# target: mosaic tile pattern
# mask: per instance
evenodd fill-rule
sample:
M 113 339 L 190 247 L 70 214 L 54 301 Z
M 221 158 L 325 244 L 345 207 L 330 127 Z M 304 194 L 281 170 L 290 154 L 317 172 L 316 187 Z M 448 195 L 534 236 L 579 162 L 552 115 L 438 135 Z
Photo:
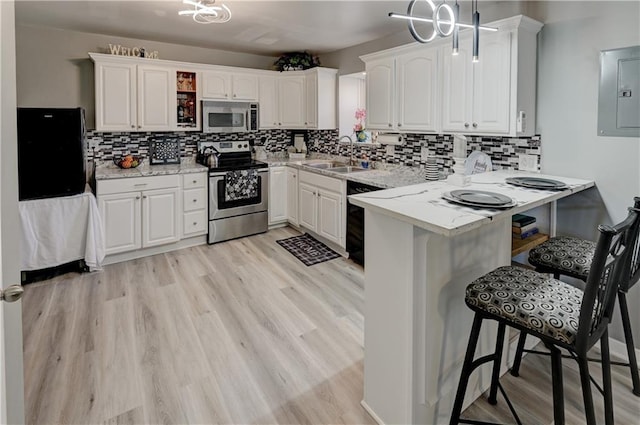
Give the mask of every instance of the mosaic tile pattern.
M 88 159 L 111 160 L 114 156 L 118 157 L 129 153 L 148 157 L 150 140 L 177 137 L 180 141 L 180 157 L 191 157 L 195 155 L 198 141 L 216 141 L 253 140 L 256 146 L 265 146 L 267 152 L 272 153 L 284 151 L 291 144 L 291 131 L 276 129 L 245 133 L 202 133 L 198 132 L 132 133 L 104 133 L 89 131 L 87 135 Z M 353 144 L 353 156 L 357 159 L 367 159 L 371 161 L 384 161 L 391 164 L 424 168 L 427 162 L 421 159 L 421 150 L 423 146 L 427 148 L 428 154 L 436 156 L 436 160 L 439 170 L 449 172 L 453 165 L 451 157 L 453 150 L 453 135 L 417 134 L 406 134 L 404 145 L 393 146 L 393 154 L 387 155 L 386 146 L 365 145 Z M 529 154 L 538 156 L 538 163 L 540 167 L 541 143 L 540 136 L 523 138 L 468 136 L 468 153 L 477 150 L 487 153 L 491 157 L 494 169 L 518 169 L 518 154 Z M 307 149 L 312 152 L 350 157 L 350 145 L 346 143 L 338 143 L 338 130 L 309 130 Z
M 386 146 L 365 145 L 353 144 L 353 154 L 356 159 L 364 159 L 364 155 L 371 161 L 383 161 L 394 164 L 407 166 L 425 168 L 426 160 L 421 160 L 421 150 L 423 146 L 427 148 L 430 156 L 435 155 L 439 170 L 449 171 L 453 165 L 451 157 L 453 150 L 453 135 L 413 134 L 406 134 L 404 143 L 393 147 L 393 155 L 387 155 Z M 534 136 L 526 138 L 489 137 L 475 136 L 467 136 L 467 151 L 469 155 L 474 150 L 479 150 L 486 153 L 491 157 L 494 169 L 518 169 L 518 154 L 529 154 L 538 156 L 538 164 L 540 164 L 541 144 L 540 136 Z M 337 134 L 323 139 L 316 135 L 315 137 L 310 136 L 309 151 L 344 156 L 350 156 L 350 145 L 346 143 L 338 143 Z
M 291 135 L 289 130 L 262 130 L 257 132 L 245 133 L 212 133 L 190 132 L 137 132 L 133 133 L 125 132 L 101 132 L 91 131 L 87 132 L 88 159 L 105 160 L 109 161 L 116 157 L 128 154 L 140 155 L 147 159 L 149 152 L 150 141 L 177 138 L 180 142 L 180 157 L 191 157 L 195 155 L 198 141 L 220 141 L 253 140 L 256 145 L 266 147 L 267 152 L 276 152 L 284 150 L 291 144 Z

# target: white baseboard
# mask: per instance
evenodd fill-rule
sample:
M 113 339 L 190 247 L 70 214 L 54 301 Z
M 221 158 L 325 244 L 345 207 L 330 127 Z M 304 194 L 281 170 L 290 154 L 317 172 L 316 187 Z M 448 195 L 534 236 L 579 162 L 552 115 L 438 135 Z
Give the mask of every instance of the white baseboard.
M 361 405 L 365 410 L 374 420 L 374 421 L 380 425 L 385 425 L 385 424 L 368 405 L 363 399 L 360 403 Z

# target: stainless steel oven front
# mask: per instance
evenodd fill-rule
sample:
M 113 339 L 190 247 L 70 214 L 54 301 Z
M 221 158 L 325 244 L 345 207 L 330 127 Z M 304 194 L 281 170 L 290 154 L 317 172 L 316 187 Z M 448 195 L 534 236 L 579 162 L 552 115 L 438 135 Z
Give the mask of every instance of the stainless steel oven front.
M 213 243 L 268 231 L 268 198 L 269 176 L 268 168 L 261 168 L 256 170 L 258 175 L 258 188 L 256 197 L 236 200 L 227 200 L 225 194 L 225 183 L 226 171 L 210 171 L 209 178 L 209 226 L 208 243 Z

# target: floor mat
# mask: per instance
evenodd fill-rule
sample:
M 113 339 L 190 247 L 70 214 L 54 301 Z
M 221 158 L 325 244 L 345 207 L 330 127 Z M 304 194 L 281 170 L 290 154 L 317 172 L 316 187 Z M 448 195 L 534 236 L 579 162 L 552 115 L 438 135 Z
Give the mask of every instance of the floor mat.
M 309 266 L 324 262 L 341 256 L 322 243 L 305 233 L 305 234 L 275 241 L 306 265 Z

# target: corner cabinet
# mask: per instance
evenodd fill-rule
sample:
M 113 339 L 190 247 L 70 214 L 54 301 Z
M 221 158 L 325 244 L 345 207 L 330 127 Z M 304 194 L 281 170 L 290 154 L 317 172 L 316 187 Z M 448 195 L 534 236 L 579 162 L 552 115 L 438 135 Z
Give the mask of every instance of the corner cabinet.
M 306 228 L 319 236 L 344 248 L 345 244 L 346 222 L 345 213 L 346 191 L 346 185 L 344 180 L 329 177 L 303 171 L 299 171 L 298 193 L 299 213 L 298 217 L 299 225 Z
M 458 132 L 471 135 L 528 136 L 535 132 L 536 65 L 537 35 L 543 24 L 520 15 L 486 24 L 499 29 L 496 33 L 480 32 L 480 61 L 472 63 L 472 40 L 469 31 L 461 33 L 458 56 L 451 55 L 450 38 L 435 41 L 426 45 L 415 43 L 360 57 L 366 63 L 367 119 L 367 128 L 372 130 L 408 132 Z
M 105 251 L 107 255 L 176 242 L 181 238 L 179 214 L 181 202 L 179 198 L 180 186 L 180 175 L 165 176 L 143 177 L 102 180 L 97 181 L 97 194 L 98 204 L 104 228 L 105 242 Z

